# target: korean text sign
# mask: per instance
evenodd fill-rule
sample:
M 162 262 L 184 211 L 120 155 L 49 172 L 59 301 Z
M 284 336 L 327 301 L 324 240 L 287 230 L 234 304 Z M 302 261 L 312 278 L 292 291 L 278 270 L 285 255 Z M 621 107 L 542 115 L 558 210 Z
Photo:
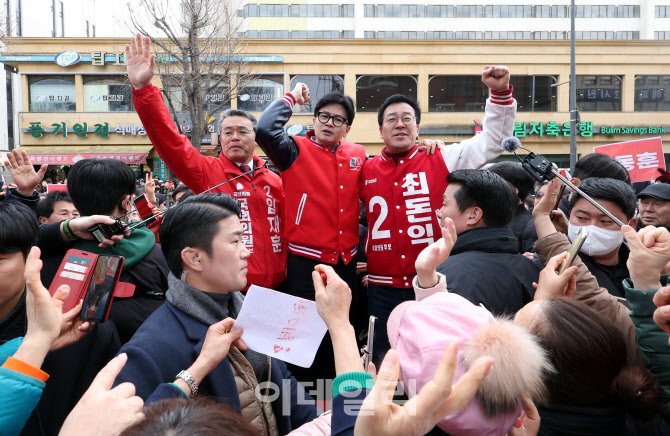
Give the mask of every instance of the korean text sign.
M 632 182 L 648 181 L 655 180 L 659 175 L 657 168 L 666 169 L 662 141 L 660 137 L 637 140 L 594 147 L 594 152 L 608 155 L 617 160 L 628 170 Z

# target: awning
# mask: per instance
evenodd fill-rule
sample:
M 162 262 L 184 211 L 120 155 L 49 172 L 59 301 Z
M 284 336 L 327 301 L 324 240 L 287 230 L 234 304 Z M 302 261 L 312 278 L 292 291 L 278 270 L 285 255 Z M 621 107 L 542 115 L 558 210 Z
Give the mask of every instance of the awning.
M 88 146 L 84 145 L 62 146 L 37 146 L 27 145 L 19 147 L 19 151 L 26 151 L 30 157 L 32 163 L 36 165 L 40 164 L 61 165 L 71 165 L 81 160 L 91 158 L 116 159 L 128 164 L 142 164 L 146 163 L 146 155 L 154 147 L 151 145 L 102 145 Z

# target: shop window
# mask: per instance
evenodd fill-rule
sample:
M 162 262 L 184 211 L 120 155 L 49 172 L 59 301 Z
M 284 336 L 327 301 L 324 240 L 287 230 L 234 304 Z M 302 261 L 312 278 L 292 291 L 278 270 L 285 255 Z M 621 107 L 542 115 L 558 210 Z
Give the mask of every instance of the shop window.
M 298 82 L 306 83 L 310 91 L 310 101 L 303 105 L 297 105 L 293 107 L 293 113 L 313 113 L 315 104 L 326 94 L 332 91 L 337 91 L 344 92 L 344 84 L 343 75 L 298 75 L 291 76 L 289 89 L 292 90 Z
M 670 81 L 670 75 L 661 76 L 657 75 L 651 75 L 647 76 L 637 76 L 635 80 L 634 103 L 634 111 L 666 111 L 670 110 Z
M 577 102 L 578 110 L 583 111 L 621 111 L 621 77 L 613 75 L 595 76 L 578 75 L 576 80 L 577 84 Z
M 429 78 L 429 111 L 434 112 L 483 112 L 489 92 L 487 87 L 481 81 L 481 76 L 454 76 L 438 75 Z
M 385 100 L 392 95 L 400 93 L 407 96 L 412 99 L 417 100 L 417 80 L 416 76 L 406 75 L 389 76 L 383 75 L 359 75 L 356 80 L 356 106 L 357 111 L 366 112 L 376 112 Z
M 113 112 L 111 111 L 129 112 L 134 110 L 132 102 L 132 93 L 131 86 L 126 77 L 120 76 L 84 76 L 83 80 L 84 84 L 84 112 Z
M 281 97 L 284 92 L 284 75 L 261 75 L 261 76 L 248 82 L 245 86 L 239 93 L 237 103 L 239 109 L 249 111 L 262 111 L 266 109 L 271 102 Z
M 30 111 L 39 112 L 63 112 L 76 111 L 76 98 L 75 91 L 74 76 L 29 76 Z
M 555 112 L 557 109 L 557 92 L 556 87 L 550 86 L 558 82 L 556 76 L 532 76 L 512 75 L 510 82 L 514 88 L 514 97 L 517 101 L 517 111 L 522 112 Z

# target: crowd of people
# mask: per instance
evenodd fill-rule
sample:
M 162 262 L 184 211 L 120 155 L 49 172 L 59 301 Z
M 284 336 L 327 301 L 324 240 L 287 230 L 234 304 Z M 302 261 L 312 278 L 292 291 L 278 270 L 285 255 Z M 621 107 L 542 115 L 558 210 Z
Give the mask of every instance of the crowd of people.
M 310 89 L 302 83 L 269 106 L 258 120 L 243 110 L 229 109 L 220 116 L 220 157 L 204 157 L 175 126 L 155 81 L 155 62 L 149 39 L 136 35 L 125 51 L 135 108 L 154 147 L 180 182 L 173 187 L 149 174 L 139 180 L 127 165 L 117 160 L 84 159 L 68 170 L 65 191 L 41 193 L 47 167 L 34 168 L 27 153 L 14 150 L 5 163 L 15 183 L 3 189 L 0 217 L 0 434 L 49 435 L 288 435 L 670 435 L 670 285 L 670 183 L 653 183 L 636 193 L 624 166 L 606 155 L 588 154 L 578 160 L 571 182 L 625 224 L 621 227 L 579 192 L 563 191 L 558 179 L 539 184 L 516 162 L 489 164 L 503 152 L 502 140 L 512 135 L 516 108 L 507 67 L 485 66 L 481 81 L 491 90 L 481 134 L 450 146 L 430 138 L 419 142 L 421 111 L 415 100 L 399 94 L 389 97 L 378 110 L 378 128 L 385 146 L 381 154 L 370 159 L 361 145 L 345 141 L 355 118 L 354 100 L 339 92 L 328 93 L 314 104 L 314 129 L 299 137 L 285 132 L 293 107 L 310 101 Z M 290 364 L 247 347 L 243 329 L 234 326 L 252 284 L 313 301 L 328 330 L 309 369 Z M 107 321 L 96 323 L 81 319 L 82 300 L 68 305 L 69 285 L 52 286 L 53 280 L 77 275 L 59 268 L 71 248 L 95 255 L 123 256 L 120 282 L 134 286 L 133 296 L 114 297 Z M 367 332 L 375 336 L 368 366 L 364 367 L 360 348 Z M 570 266 L 568 251 L 582 229 L 589 234 Z M 279 173 L 274 172 L 254 151 L 259 145 Z M 116 228 L 96 239 L 93 228 Z M 368 316 L 377 317 L 376 330 L 368 332 Z

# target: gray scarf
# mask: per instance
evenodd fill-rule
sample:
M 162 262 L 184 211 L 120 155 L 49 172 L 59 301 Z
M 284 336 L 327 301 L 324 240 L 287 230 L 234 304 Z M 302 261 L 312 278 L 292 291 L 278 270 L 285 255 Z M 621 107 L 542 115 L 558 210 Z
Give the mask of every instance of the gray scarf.
M 244 301 L 244 295 L 240 292 L 234 292 L 226 294 L 208 293 L 197 289 L 178 279 L 171 272 L 168 277 L 169 288 L 165 298 L 174 306 L 183 312 L 208 326 L 216 323 L 228 317 L 236 318 L 240 311 Z M 268 376 L 268 356 L 253 351 L 249 349 L 242 352 L 253 368 L 256 377 L 259 382 L 265 381 Z

